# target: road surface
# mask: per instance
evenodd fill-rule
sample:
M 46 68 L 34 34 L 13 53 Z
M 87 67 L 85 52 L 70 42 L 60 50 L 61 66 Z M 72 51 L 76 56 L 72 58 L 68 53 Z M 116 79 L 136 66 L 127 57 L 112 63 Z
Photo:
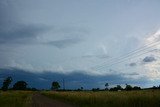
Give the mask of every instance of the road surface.
M 32 98 L 33 103 L 32 101 L 32 107 L 76 107 L 74 106 L 69 104 L 59 101 L 51 99 L 38 93 L 36 94 L 34 94 Z

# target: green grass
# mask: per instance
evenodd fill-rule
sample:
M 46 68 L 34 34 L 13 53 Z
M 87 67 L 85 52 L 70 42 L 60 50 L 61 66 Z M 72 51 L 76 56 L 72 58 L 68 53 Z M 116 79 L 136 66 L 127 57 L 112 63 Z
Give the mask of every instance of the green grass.
M 145 91 L 130 91 L 114 92 L 110 92 L 106 91 L 102 92 L 54 92 L 50 91 L 42 92 L 42 94 L 51 98 L 60 100 L 68 102 L 73 104 L 78 105 L 81 107 L 160 107 L 160 91 L 157 90 L 153 91 L 147 91 L 143 90 Z
M 32 92 L 26 91 L 8 91 L 4 92 L 0 91 L 0 107 L 30 107 L 30 106 L 32 99 Z
M 148 91 L 142 90 L 144 91 L 130 91 L 112 92 L 107 91 L 95 92 L 90 91 L 76 92 L 63 92 L 45 91 L 41 92 L 42 94 L 51 98 L 67 102 L 82 107 L 160 107 L 160 90 Z M 34 94 L 34 92 L 26 91 L 10 91 L 4 92 L 0 91 L 0 107 L 31 107 L 32 99 L 32 94 Z

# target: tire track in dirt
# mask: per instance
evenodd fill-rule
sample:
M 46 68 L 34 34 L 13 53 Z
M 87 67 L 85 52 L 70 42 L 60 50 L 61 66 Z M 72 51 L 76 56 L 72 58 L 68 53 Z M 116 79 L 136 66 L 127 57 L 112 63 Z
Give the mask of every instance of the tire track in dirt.
M 37 93 L 33 95 L 32 98 L 32 107 L 76 107 L 74 106 L 69 104 L 56 100 L 51 99 L 45 96 L 38 93 Z

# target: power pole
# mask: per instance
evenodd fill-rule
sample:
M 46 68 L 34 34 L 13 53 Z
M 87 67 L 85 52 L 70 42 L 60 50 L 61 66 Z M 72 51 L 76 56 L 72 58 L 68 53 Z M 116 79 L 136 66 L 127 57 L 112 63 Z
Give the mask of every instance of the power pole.
M 63 78 L 63 90 L 65 90 L 65 80 Z

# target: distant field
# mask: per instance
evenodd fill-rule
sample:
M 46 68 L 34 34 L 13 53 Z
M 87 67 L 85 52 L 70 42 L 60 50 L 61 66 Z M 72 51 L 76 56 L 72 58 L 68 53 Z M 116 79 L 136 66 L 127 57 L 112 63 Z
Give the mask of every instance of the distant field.
M 113 92 L 106 92 L 108 91 L 100 92 L 56 92 L 48 91 L 42 92 L 42 94 L 49 97 L 53 99 L 56 99 L 68 102 L 73 104 L 78 105 L 81 107 L 160 107 L 160 91 L 158 90 L 151 91 L 147 91 L 143 90 L 145 91 L 131 91 Z
M 31 102 L 32 98 L 31 100 L 32 94 L 32 92 L 26 91 L 10 91 L 4 92 L 0 91 L 0 107 L 30 107 Z

